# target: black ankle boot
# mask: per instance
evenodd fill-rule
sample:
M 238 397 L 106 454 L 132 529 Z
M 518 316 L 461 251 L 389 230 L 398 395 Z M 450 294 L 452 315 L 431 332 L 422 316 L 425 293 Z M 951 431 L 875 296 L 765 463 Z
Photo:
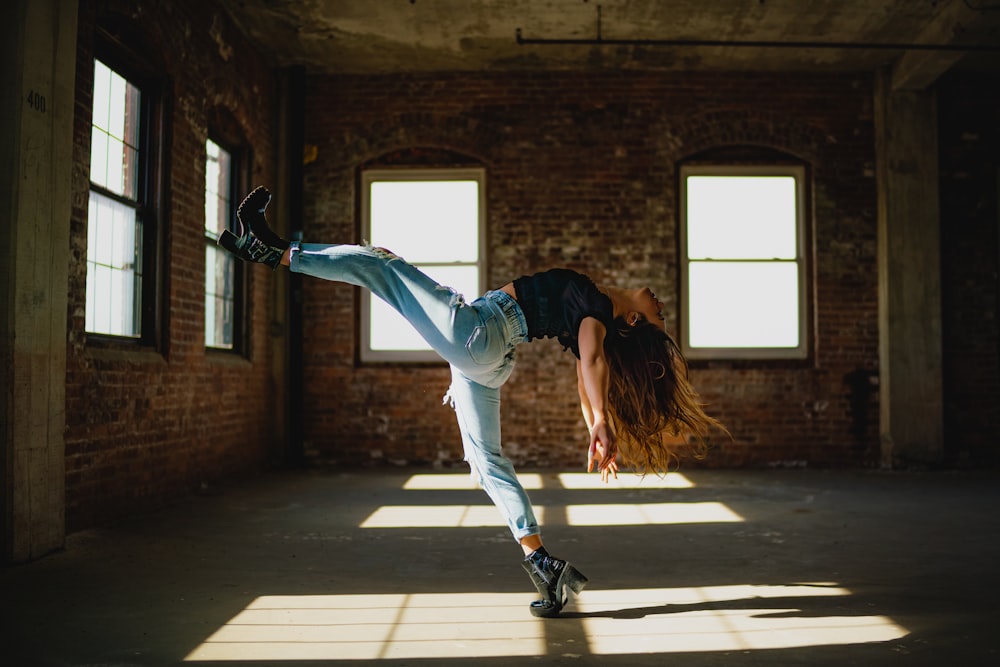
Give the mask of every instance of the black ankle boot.
M 522 564 L 542 598 L 531 603 L 529 609 L 535 617 L 556 617 L 569 600 L 568 589 L 578 594 L 588 582 L 587 578 L 565 561 L 551 557 L 543 546 L 524 559 Z
M 264 212 L 271 198 L 269 191 L 261 185 L 246 196 L 236 212 L 242 228 L 242 235 L 238 236 L 228 230 L 223 231 L 218 240 L 219 245 L 241 259 L 265 264 L 273 269 L 277 268 L 285 251 L 290 244 L 273 232 L 267 224 Z

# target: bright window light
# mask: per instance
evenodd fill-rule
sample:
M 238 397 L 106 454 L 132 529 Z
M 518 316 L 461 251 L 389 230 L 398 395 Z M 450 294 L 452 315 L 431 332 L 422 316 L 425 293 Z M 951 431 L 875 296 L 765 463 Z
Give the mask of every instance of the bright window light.
M 188 654 L 185 661 L 219 662 L 236 661 L 395 660 L 431 660 L 556 655 L 567 650 L 561 632 L 550 637 L 549 621 L 529 616 L 527 606 L 535 594 L 474 592 L 470 593 L 265 596 L 257 598 Z M 574 646 L 577 654 L 601 655 L 768 650 L 814 646 L 850 645 L 892 641 L 905 637 L 909 631 L 886 616 L 867 615 L 823 616 L 808 608 L 809 599 L 834 596 L 846 598 L 838 607 L 850 609 L 850 591 L 833 584 L 800 583 L 785 585 L 754 585 L 669 589 L 586 590 L 571 603 L 587 643 Z M 768 606 L 768 600 L 779 600 L 779 606 Z
M 693 346 L 708 348 L 796 348 L 799 343 L 799 297 L 796 265 L 790 262 L 770 263 L 719 262 L 692 262 L 689 266 L 689 340 Z M 735 321 L 745 322 L 747 326 L 733 327 Z
M 362 173 L 363 198 L 362 207 L 363 237 L 374 246 L 386 248 L 420 269 L 439 284 L 453 289 L 470 301 L 482 295 L 484 270 L 484 171 L 480 169 L 426 170 L 407 169 L 403 170 L 369 170 Z M 366 361 L 440 361 L 438 357 L 405 319 L 389 306 L 366 291 L 362 297 L 362 359 Z
M 797 237 L 796 182 L 792 176 L 688 176 L 687 181 L 687 250 L 690 259 L 795 259 L 797 255 L 796 241 Z
M 141 231 L 134 208 L 92 190 L 89 197 L 88 218 L 87 285 L 86 330 L 90 332 L 138 338 L 141 328 L 139 305 L 142 278 L 138 251 Z
M 700 166 L 682 167 L 683 231 L 682 275 L 684 312 L 681 341 L 689 358 L 805 358 L 806 309 L 804 224 L 803 167 Z
M 140 90 L 101 61 L 95 59 L 91 143 L 91 157 L 90 174 L 91 182 L 118 196 L 132 201 L 138 198 L 139 111 L 140 105 Z
M 479 255 L 478 219 L 479 211 L 479 182 L 475 180 L 439 180 L 397 181 L 383 180 L 371 182 L 370 229 L 371 243 L 377 246 L 385 245 L 414 264 L 440 263 L 444 257 L 453 262 L 476 263 Z
M 218 238 L 224 230 L 229 228 L 232 217 L 232 200 L 231 185 L 233 177 L 233 159 L 231 153 L 209 139 L 206 144 L 205 217 L 205 343 L 208 348 L 233 349 L 235 341 L 236 269 L 235 258 L 217 246 Z

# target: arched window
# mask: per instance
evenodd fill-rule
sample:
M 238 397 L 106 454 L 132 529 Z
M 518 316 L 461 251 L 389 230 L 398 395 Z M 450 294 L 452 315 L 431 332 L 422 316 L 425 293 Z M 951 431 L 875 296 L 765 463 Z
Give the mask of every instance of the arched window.
M 162 120 L 161 85 L 152 74 L 154 67 L 135 51 L 128 48 L 110 32 L 101 30 L 98 35 L 93 66 L 93 81 L 89 207 L 88 218 L 86 329 L 88 333 L 157 345 L 159 336 L 158 244 L 160 174 L 158 169 Z
M 248 354 L 248 336 L 247 275 L 246 266 L 218 246 L 218 238 L 225 229 L 240 234 L 235 212 L 242 197 L 248 190 L 251 159 L 247 141 L 243 129 L 227 108 L 219 106 L 208 110 L 208 136 L 205 142 L 205 217 L 204 224 L 205 246 L 205 346 L 211 350 L 222 350 L 244 355 Z

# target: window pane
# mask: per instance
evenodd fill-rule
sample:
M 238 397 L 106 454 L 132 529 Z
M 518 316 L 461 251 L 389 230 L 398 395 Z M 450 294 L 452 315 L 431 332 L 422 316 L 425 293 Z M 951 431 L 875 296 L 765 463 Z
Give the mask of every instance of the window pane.
M 689 266 L 689 345 L 693 347 L 716 348 L 796 348 L 799 344 L 799 318 L 798 268 L 796 262 L 691 262 Z
M 108 135 L 102 130 L 95 126 L 92 129 L 91 152 L 91 181 L 99 185 L 104 185 L 107 181 L 108 139 Z
M 235 265 L 233 256 L 209 244 L 206 248 L 206 283 L 205 326 L 206 346 L 232 349 L 234 342 L 234 283 L 233 279 Z
M 110 112 L 111 70 L 102 62 L 95 60 L 93 103 L 93 125 L 106 131 L 110 124 L 109 118 Z
M 141 230 L 135 209 L 91 190 L 88 217 L 87 298 L 86 329 L 91 332 L 136 337 L 140 334 L 139 307 L 142 275 L 139 260 Z
M 230 154 L 215 143 L 209 140 L 206 144 L 206 169 L 205 222 L 206 235 L 215 240 L 220 236 L 222 231 L 230 227 L 231 207 L 230 182 L 232 171 L 232 159 Z
M 209 139 L 206 143 L 205 220 L 206 250 L 205 261 L 205 345 L 211 347 L 230 349 L 234 348 L 236 286 L 235 281 L 236 266 L 233 256 L 218 249 L 217 240 L 222 231 L 229 228 L 232 212 L 230 185 L 232 173 L 232 163 L 231 154 Z
M 795 259 L 797 255 L 797 202 L 795 194 L 796 178 L 789 176 L 688 176 L 687 181 L 686 203 L 687 211 L 687 252 L 690 259 Z
M 104 184 L 106 188 L 115 193 L 120 195 L 124 195 L 126 191 L 125 186 L 126 179 L 125 172 L 125 147 L 122 141 L 110 135 L 107 141 L 108 145 L 108 156 L 106 168 L 106 180 Z
M 114 193 L 135 201 L 138 197 L 139 171 L 140 99 L 139 89 L 102 63 L 95 60 L 92 127 L 91 181 L 96 184 Z
M 109 101 L 109 108 L 108 123 L 104 128 L 111 136 L 121 139 L 125 137 L 127 82 L 123 77 L 112 70 L 110 74 L 108 95 Z
M 374 245 L 388 248 L 411 263 L 452 261 L 459 262 L 476 262 L 479 258 L 479 185 L 478 181 L 461 180 L 457 181 L 376 181 L 371 184 L 370 201 L 370 242 Z
M 404 350 L 411 351 L 431 349 L 405 319 L 383 301 L 366 293 L 371 305 L 370 312 L 370 346 L 372 350 Z M 427 267 L 418 267 L 442 285 L 454 288 L 459 293 L 464 295 L 469 302 L 480 296 L 479 269 L 474 264 L 469 266 Z

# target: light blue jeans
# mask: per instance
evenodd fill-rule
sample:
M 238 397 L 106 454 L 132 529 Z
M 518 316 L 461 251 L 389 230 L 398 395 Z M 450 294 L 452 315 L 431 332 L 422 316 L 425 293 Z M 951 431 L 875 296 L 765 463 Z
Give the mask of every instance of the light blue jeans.
M 293 272 L 364 287 L 398 311 L 451 367 L 452 382 L 446 398 L 455 409 L 466 458 L 476 478 L 503 515 L 515 539 L 520 539 L 540 532 L 529 498 L 518 480 L 513 465 L 501 452 L 500 388 L 513 371 L 515 346 L 526 340 L 527 328 L 523 313 L 515 300 L 503 291 L 491 291 L 469 303 L 452 289 L 439 284 L 413 266 L 386 250 L 364 246 L 291 243 L 290 268 Z

